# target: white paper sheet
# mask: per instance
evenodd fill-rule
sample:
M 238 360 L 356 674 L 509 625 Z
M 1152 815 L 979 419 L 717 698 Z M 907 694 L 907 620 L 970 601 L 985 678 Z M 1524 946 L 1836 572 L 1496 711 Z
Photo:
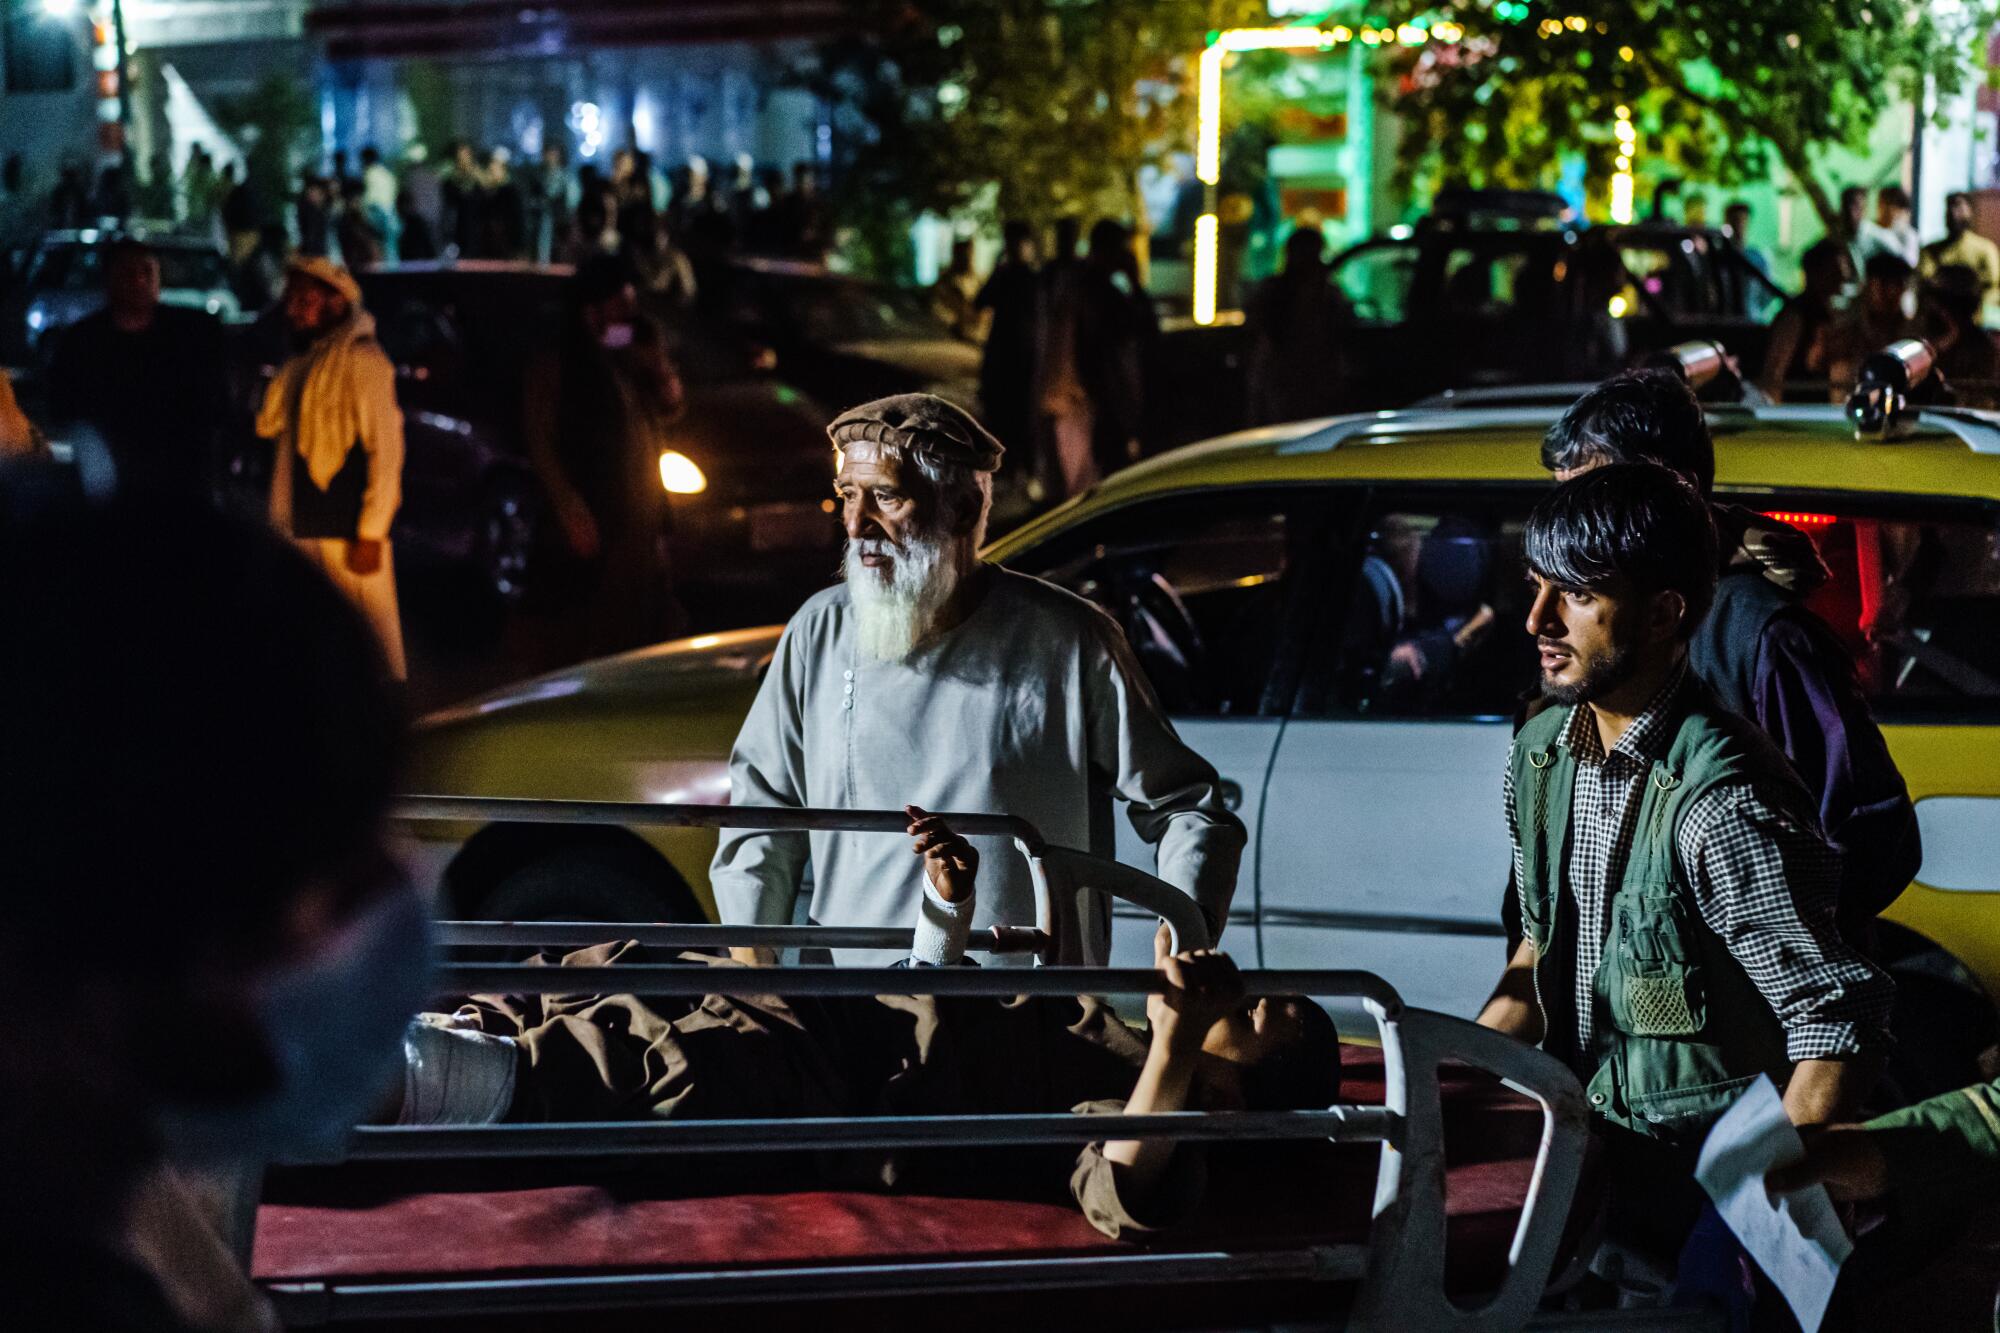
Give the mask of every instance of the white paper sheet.
M 1841 1267 L 1854 1248 L 1824 1187 L 1818 1184 L 1779 1197 L 1774 1204 L 1764 1182 L 1770 1169 L 1799 1161 L 1805 1155 L 1802 1140 L 1786 1115 L 1780 1095 L 1768 1076 L 1760 1076 L 1713 1126 L 1699 1156 L 1695 1175 L 1734 1234 L 1787 1300 L 1805 1333 L 1817 1333 Z

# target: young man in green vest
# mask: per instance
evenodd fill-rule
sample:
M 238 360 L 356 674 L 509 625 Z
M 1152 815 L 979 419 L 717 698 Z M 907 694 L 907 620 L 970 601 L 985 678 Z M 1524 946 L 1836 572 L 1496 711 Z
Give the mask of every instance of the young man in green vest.
M 1548 432 L 1541 449 L 1542 464 L 1560 481 L 1606 463 L 1651 461 L 1677 472 L 1709 499 L 1722 547 L 1714 600 L 1689 639 L 1689 666 L 1725 708 L 1756 723 L 1785 754 L 1815 800 L 1820 831 L 1841 854 L 1840 924 L 1849 941 L 1870 952 L 1874 920 L 1914 879 L 1922 858 L 1918 826 L 1907 788 L 1861 691 L 1851 653 L 1805 600 L 1831 577 L 1810 535 L 1750 508 L 1714 501 L 1715 449 L 1701 404 L 1680 373 L 1657 369 L 1621 372 L 1584 393 Z
M 1842 940 L 1834 924 L 1841 860 L 1819 833 L 1811 800 L 1783 757 L 1756 727 L 1721 708 L 1688 668 L 1688 640 L 1707 609 L 1716 578 L 1716 535 L 1707 504 L 1681 477 L 1651 463 L 1616 463 L 1567 480 L 1535 507 L 1524 538 L 1534 597 L 1527 626 L 1540 645 L 1542 691 L 1551 704 L 1523 728 L 1512 748 L 1505 789 L 1525 936 L 1479 1022 L 1565 1057 L 1585 1083 L 1607 1153 L 1610 1236 L 1671 1257 L 1702 1206 L 1691 1166 L 1706 1130 L 1749 1082 L 1766 1072 L 1782 1087 L 1791 1118 L 1804 1125 L 1850 1115 L 1876 1075 L 1894 990 L 1888 978 Z

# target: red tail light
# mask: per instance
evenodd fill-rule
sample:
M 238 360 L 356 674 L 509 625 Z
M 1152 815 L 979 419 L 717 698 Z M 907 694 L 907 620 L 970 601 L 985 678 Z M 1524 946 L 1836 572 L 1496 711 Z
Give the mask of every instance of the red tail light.
M 1812 529 L 1830 526 L 1838 521 L 1838 516 L 1821 513 L 1785 511 L 1764 511 L 1764 517 L 1795 527 L 1805 529 Z

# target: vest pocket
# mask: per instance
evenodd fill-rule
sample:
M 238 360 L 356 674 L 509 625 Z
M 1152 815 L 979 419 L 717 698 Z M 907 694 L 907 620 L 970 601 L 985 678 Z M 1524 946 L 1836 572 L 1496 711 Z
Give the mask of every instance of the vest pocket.
M 1646 1037 L 1688 1037 L 1699 1033 L 1706 1024 L 1706 989 L 1702 966 L 1693 960 L 1685 908 L 1678 895 L 1665 886 L 1635 886 L 1628 883 L 1614 899 L 1613 931 L 1600 969 L 1607 1003 L 1614 1025 L 1627 1035 Z
M 1670 1141 L 1697 1141 L 1712 1123 L 1758 1075 L 1717 1079 L 1649 1092 L 1634 1091 L 1627 1097 L 1637 1127 L 1643 1125 L 1643 1132 Z
M 1634 1036 L 1669 1036 L 1688 1035 L 1700 1030 L 1702 1025 L 1690 996 L 1690 987 L 1699 981 L 1699 969 L 1692 966 L 1679 971 L 1652 975 L 1629 975 L 1624 982 L 1625 1004 L 1630 1018 L 1626 1028 Z

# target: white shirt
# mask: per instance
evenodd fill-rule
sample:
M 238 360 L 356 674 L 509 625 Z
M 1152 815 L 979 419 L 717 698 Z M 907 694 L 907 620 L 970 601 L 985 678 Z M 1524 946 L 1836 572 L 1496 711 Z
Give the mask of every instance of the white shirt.
M 1858 239 L 1862 263 L 1874 253 L 1888 253 L 1903 259 L 1914 268 L 1919 262 L 1921 246 L 1918 233 L 1914 226 L 1904 224 L 1894 227 L 1884 227 L 1870 220 L 1861 227 Z
M 1245 834 L 1223 805 L 1215 769 L 1181 742 L 1158 705 L 1118 627 L 1094 605 L 1040 580 L 989 566 L 987 594 L 965 621 L 903 662 L 880 662 L 861 653 L 847 588 L 841 584 L 812 597 L 789 623 L 731 755 L 732 804 L 889 809 L 915 804 L 934 812 L 1000 813 L 1025 817 L 1051 843 L 1111 857 L 1110 797 L 1121 798 L 1139 835 L 1156 846 L 1157 876 L 1192 896 L 1218 928 L 1226 917 Z M 790 922 L 802 874 L 812 870 L 811 919 L 818 924 L 904 926 L 917 919 L 922 898 L 922 864 L 904 837 L 872 833 L 768 833 L 724 829 L 710 873 L 718 907 L 725 922 Z M 1035 923 L 1034 896 L 1025 860 L 1008 840 L 981 836 L 977 925 Z M 1084 929 L 1085 958 L 1101 964 L 1108 954 L 1108 922 L 1101 914 Z M 898 953 L 837 951 L 843 963 L 892 963 Z

